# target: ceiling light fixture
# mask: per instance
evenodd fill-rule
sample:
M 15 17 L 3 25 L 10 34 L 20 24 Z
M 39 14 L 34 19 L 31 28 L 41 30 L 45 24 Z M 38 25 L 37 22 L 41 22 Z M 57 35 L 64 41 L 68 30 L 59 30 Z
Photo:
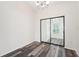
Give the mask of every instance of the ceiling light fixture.
M 36 5 L 37 7 L 44 8 L 48 6 L 49 5 L 49 1 L 36 1 Z

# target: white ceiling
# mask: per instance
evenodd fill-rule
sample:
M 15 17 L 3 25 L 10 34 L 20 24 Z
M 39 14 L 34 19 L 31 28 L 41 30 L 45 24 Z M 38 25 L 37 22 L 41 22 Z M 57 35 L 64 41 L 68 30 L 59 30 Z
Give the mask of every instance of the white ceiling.
M 48 1 L 50 2 L 49 5 L 49 6 L 53 7 L 55 5 L 64 5 L 62 4 L 66 5 L 69 5 L 74 4 L 72 5 L 79 3 L 79 1 Z M 40 9 L 36 7 L 35 2 L 37 1 L 26 1 L 25 3 L 29 4 L 32 8 L 36 9 Z

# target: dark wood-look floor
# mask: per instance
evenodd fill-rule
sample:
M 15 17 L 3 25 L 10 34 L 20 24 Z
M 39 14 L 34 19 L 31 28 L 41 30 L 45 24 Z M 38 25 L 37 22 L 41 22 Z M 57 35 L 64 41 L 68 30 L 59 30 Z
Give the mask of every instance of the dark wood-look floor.
M 23 47 L 9 53 L 1 57 L 46 57 L 47 54 L 50 49 L 50 45 L 45 43 L 42 43 L 35 41 Z M 65 51 L 66 57 L 77 57 L 78 56 L 74 50 L 69 49 L 65 48 Z
M 40 43 L 36 41 L 33 42 L 23 47 L 11 52 L 7 54 L 2 56 L 3 57 L 27 57 L 28 52 L 29 53 L 34 49 L 40 45 L 42 43 Z
M 65 51 L 66 53 L 66 57 L 78 57 L 78 56 L 75 50 L 67 49 L 66 47 Z

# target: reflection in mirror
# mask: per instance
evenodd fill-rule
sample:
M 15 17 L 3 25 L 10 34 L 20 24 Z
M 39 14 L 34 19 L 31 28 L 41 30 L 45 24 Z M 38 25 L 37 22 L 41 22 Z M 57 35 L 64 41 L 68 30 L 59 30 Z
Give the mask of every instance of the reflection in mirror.
M 50 19 L 46 20 L 43 20 L 41 23 L 41 30 L 42 32 L 41 34 L 42 38 L 41 36 L 42 41 L 47 42 L 51 43 L 50 42 Z
M 58 44 L 59 45 L 63 45 L 63 18 L 62 17 L 60 18 L 51 19 L 51 43 Z

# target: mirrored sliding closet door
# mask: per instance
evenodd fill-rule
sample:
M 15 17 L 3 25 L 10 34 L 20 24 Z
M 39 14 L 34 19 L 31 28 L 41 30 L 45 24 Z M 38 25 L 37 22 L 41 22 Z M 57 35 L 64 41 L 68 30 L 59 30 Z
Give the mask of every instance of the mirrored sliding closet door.
M 49 18 L 41 19 L 40 24 L 40 41 L 43 42 L 57 45 L 64 46 L 65 42 L 65 21 L 64 16 L 61 16 L 57 17 L 53 17 Z
M 52 44 L 57 45 L 64 46 L 65 44 L 65 20 L 64 16 L 57 16 L 59 17 L 54 17 L 42 19 L 40 21 L 40 41 L 43 42 Z

